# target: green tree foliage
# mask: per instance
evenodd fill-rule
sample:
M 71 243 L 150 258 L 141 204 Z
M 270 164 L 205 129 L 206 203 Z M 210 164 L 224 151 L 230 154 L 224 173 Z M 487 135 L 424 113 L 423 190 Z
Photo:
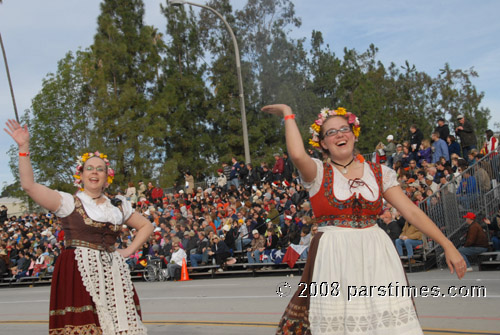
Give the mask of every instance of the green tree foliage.
M 67 185 L 73 182 L 73 170 L 77 154 L 86 150 L 91 142 L 92 126 L 92 121 L 91 117 L 92 109 L 91 99 L 89 95 L 89 80 L 93 73 L 88 51 L 78 51 L 75 55 L 68 53 L 58 64 L 57 73 L 49 74 L 42 84 L 42 89 L 32 101 L 32 109 L 25 114 L 24 119 L 28 124 L 31 136 L 30 142 L 31 160 L 35 172 L 37 181 L 55 188 L 68 190 Z
M 158 91 L 153 100 L 153 108 L 163 121 L 165 126 L 160 147 L 165 154 L 161 169 L 160 180 L 170 186 L 176 180 L 183 179 L 184 172 L 189 170 L 193 173 L 206 170 L 209 165 L 216 157 L 217 149 L 211 136 L 212 124 L 208 116 L 211 112 L 211 96 L 204 79 L 206 65 L 199 60 L 203 59 L 203 52 L 200 46 L 198 26 L 192 11 L 188 14 L 183 8 L 161 7 L 167 21 L 166 30 L 166 35 L 168 42 L 164 52 L 165 56 L 161 65 L 161 74 L 158 84 Z
M 94 141 L 90 143 L 92 148 L 107 152 L 117 171 L 116 182 L 122 184 L 134 178 L 152 177 L 156 166 L 161 162 L 161 152 L 157 151 L 154 139 L 161 137 L 165 130 L 165 122 L 157 117 L 158 113 L 150 113 L 151 98 L 155 91 L 158 70 L 157 66 L 161 59 L 160 54 L 163 44 L 156 29 L 143 23 L 144 11 L 143 1 L 137 0 L 127 1 L 117 0 L 106 0 L 101 3 L 101 12 L 92 50 L 95 66 L 95 75 L 92 79 L 92 90 L 94 110 L 93 115 L 96 121 Z

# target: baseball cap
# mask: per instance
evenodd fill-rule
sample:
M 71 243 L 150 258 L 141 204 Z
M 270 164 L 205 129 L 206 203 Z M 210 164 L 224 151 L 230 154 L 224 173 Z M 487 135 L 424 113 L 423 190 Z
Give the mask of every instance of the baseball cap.
M 393 135 L 388 135 L 386 139 L 389 140 L 393 140 L 394 139 Z
M 474 219 L 476 218 L 476 215 L 475 214 L 471 212 L 467 212 L 467 214 L 463 216 L 463 218 Z
M 463 119 L 464 117 L 464 115 L 460 114 L 457 116 L 457 120 Z
M 254 229 L 252 232 L 252 234 L 258 234 L 259 233 L 257 229 Z

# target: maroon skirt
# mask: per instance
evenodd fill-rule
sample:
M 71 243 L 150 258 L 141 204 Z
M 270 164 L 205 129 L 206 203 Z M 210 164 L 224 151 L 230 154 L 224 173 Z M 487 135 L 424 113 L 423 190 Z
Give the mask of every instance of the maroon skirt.
M 49 326 L 49 334 L 52 335 L 89 335 L 102 334 L 95 304 L 84 286 L 75 257 L 75 249 L 63 250 L 56 262 L 51 283 Z M 133 299 L 138 313 L 142 320 L 138 295 L 133 287 L 134 298 Z

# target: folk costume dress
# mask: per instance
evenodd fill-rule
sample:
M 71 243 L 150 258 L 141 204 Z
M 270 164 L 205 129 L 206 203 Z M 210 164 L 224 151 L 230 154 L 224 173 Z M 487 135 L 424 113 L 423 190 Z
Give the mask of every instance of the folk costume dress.
M 142 322 L 139 300 L 131 281 L 129 270 L 124 258 L 115 250 L 115 242 L 123 224 L 133 213 L 132 207 L 123 197 L 119 196 L 123 203 L 118 207 L 113 206 L 108 198 L 103 204 L 97 205 L 93 199 L 83 192 L 78 192 L 75 196 L 61 191 L 62 203 L 56 214 L 61 219 L 65 237 L 65 248 L 57 260 L 52 278 L 50 302 L 49 335 L 125 334 L 129 335 L 146 334 L 146 329 Z
M 364 163 L 363 177 L 352 180 L 347 179 L 334 165 L 314 159 L 317 166 L 317 177 L 312 183 L 304 183 L 310 194 L 311 203 L 315 216 L 320 221 L 320 226 L 311 243 L 308 258 L 301 281 L 308 285 L 300 285 L 286 309 L 280 321 L 277 334 L 371 334 L 384 335 L 423 334 L 416 313 L 411 297 L 397 292 L 397 286 L 407 285 L 407 280 L 400 259 L 394 246 L 388 235 L 376 223 L 377 215 L 381 212 L 383 204 L 382 193 L 392 187 L 399 187 L 395 172 L 385 166 L 369 162 Z

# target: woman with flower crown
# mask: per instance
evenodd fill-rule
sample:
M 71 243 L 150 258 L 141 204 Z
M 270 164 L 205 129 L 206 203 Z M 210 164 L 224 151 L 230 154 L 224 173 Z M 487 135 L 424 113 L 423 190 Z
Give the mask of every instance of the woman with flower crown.
M 382 210 L 384 198 L 390 203 L 412 224 L 444 248 L 447 263 L 452 274 L 455 270 L 458 277 L 462 278 L 466 269 L 464 260 L 453 245 L 436 226 L 401 190 L 394 171 L 384 165 L 363 161 L 362 156 L 355 156 L 354 145 L 360 132 L 360 123 L 356 116 L 342 108 L 335 110 L 323 109 L 311 127 L 312 137 L 310 144 L 323 151 L 325 162 L 311 158 L 306 152 L 291 107 L 279 104 L 262 107 L 262 111 L 284 117 L 286 142 L 289 155 L 300 173 L 304 184 L 308 191 L 315 216 L 320 224 L 319 231 L 311 242 L 308 258 L 300 284 L 280 321 L 277 334 L 422 334 L 413 303 L 407 292 L 402 296 L 403 287 L 407 282 L 401 261 L 388 235 L 378 227 L 375 220 Z
M 79 157 L 75 175 L 75 185 L 81 189 L 74 195 L 53 190 L 35 182 L 29 155 L 29 134 L 26 124 L 23 128 L 14 120 L 9 120 L 6 124 L 8 129 L 3 129 L 17 142 L 19 149 L 19 174 L 22 187 L 34 201 L 46 209 L 55 213 L 61 220 L 65 234 L 64 249 L 58 258 L 53 274 L 51 286 L 49 324 L 49 334 L 146 334 L 147 330 L 143 324 L 138 297 L 132 284 L 129 271 L 125 259 L 134 253 L 151 235 L 153 228 L 149 221 L 133 211 L 129 202 L 122 196 L 118 196 L 112 201 L 103 194 L 106 187 L 113 181 L 114 175 L 106 155 L 97 152 L 85 154 Z M 138 233 L 130 246 L 125 249 L 115 249 L 115 243 L 123 224 L 136 229 Z

